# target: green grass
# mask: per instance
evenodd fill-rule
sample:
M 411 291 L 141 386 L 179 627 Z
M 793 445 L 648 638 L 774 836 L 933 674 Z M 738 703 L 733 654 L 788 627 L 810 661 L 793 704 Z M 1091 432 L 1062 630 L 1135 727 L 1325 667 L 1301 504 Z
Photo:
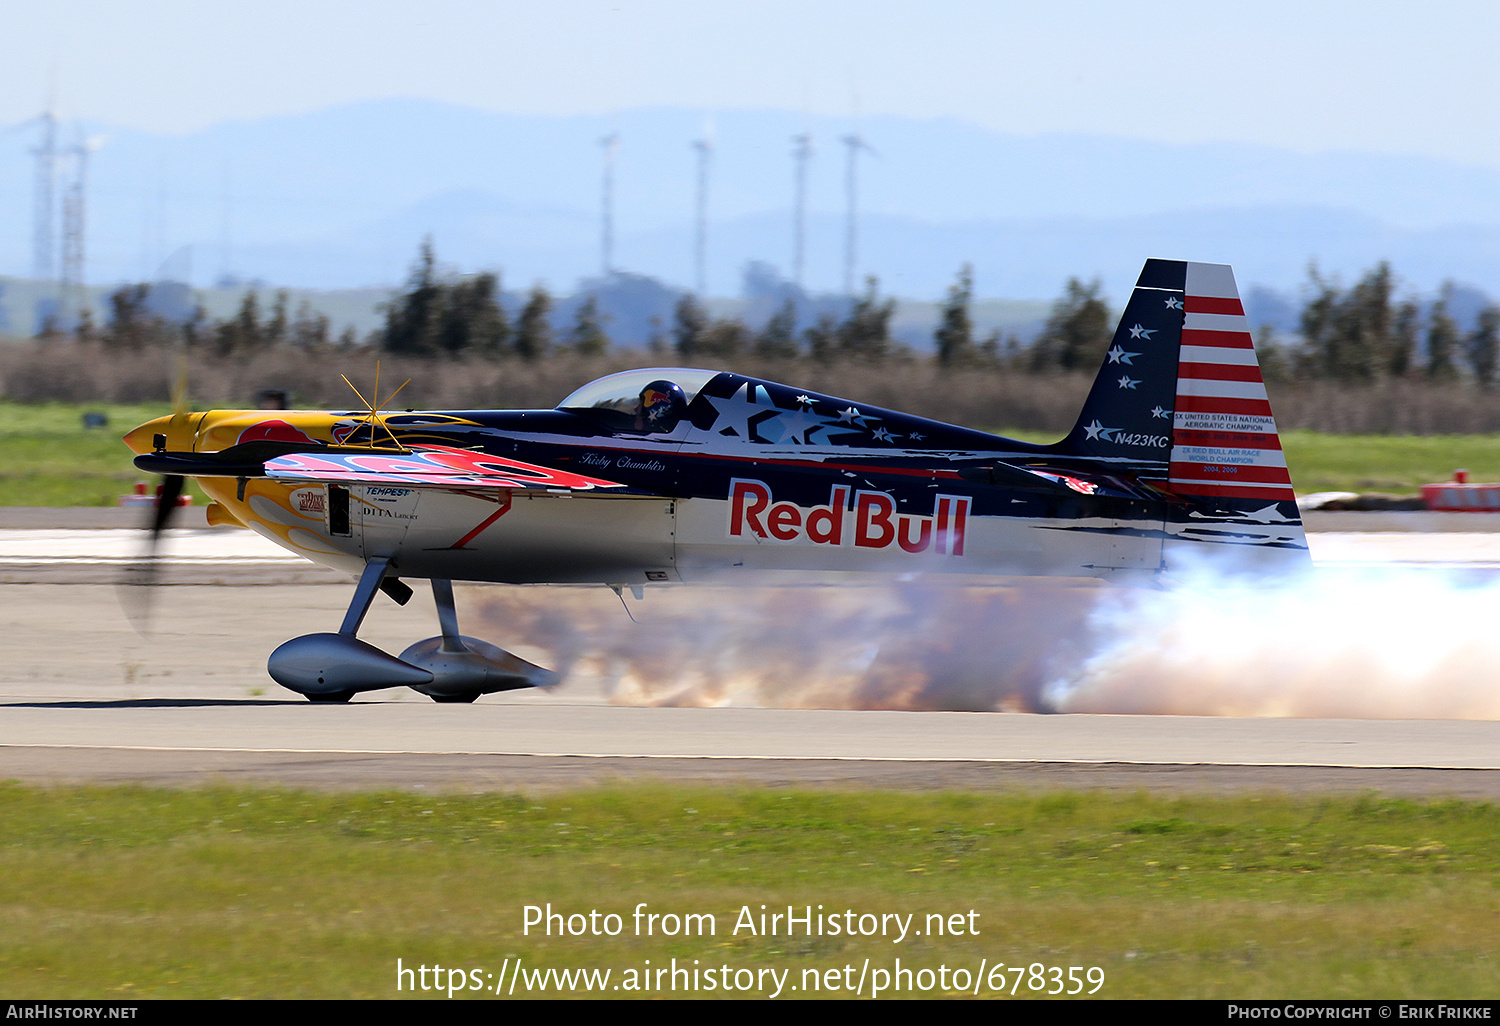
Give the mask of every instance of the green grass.
M 1500 482 L 1500 436 L 1335 436 L 1306 431 L 1283 432 L 1282 440 L 1294 485 L 1299 492 L 1336 490 L 1361 492 L 1372 491 L 1399 493 L 1417 492 L 1422 484 L 1451 480 L 1454 469 L 1468 469 L 1471 482 Z
M 23 404 L 0 401 L 0 506 L 112 506 L 139 481 L 155 482 L 155 478 L 137 471 L 131 464 L 132 454 L 121 440 L 125 432 L 146 421 L 172 412 L 169 405 L 51 404 Z M 92 410 L 106 414 L 109 423 L 105 429 L 87 430 L 82 426 L 82 415 Z M 206 499 L 191 481 L 188 490 L 201 505 Z
M 111 506 L 139 480 L 149 479 L 132 468 L 131 455 L 120 440 L 125 431 L 147 420 L 171 412 L 165 405 L 50 404 L 30 405 L 0 402 L 0 506 Z M 1282 435 L 1294 485 L 1302 493 L 1331 490 L 1413 493 L 1424 483 L 1448 480 L 1455 468 L 1469 469 L 1472 481 L 1500 481 L 1500 436 L 1338 436 L 1293 430 Z M 1057 441 L 1055 434 L 1003 428 L 997 433 L 1014 438 L 1045 443 Z M 85 411 L 105 412 L 110 424 L 105 430 L 85 430 L 80 421 Z M 207 501 L 190 481 L 189 489 L 199 503 Z
M 624 786 L 548 796 L 319 793 L 248 789 L 36 788 L 11 784 L 0 789 L 0 992 L 31 997 L 395 997 L 395 963 L 498 971 L 507 957 L 534 968 L 638 968 L 679 962 L 792 971 L 853 967 L 971 968 L 987 964 L 1101 967 L 1104 997 L 1492 997 L 1500 987 L 1494 928 L 1500 911 L 1500 808 L 1482 804 L 1379 798 L 1160 798 L 1087 793 L 926 795 L 859 791 L 812 792 Z M 731 935 L 741 907 L 914 914 L 977 912 L 978 936 L 879 938 Z M 555 911 L 618 913 L 626 926 L 618 938 L 524 936 L 521 909 L 550 903 Z M 658 913 L 713 912 L 718 928 L 714 937 L 633 937 L 630 914 L 640 901 Z

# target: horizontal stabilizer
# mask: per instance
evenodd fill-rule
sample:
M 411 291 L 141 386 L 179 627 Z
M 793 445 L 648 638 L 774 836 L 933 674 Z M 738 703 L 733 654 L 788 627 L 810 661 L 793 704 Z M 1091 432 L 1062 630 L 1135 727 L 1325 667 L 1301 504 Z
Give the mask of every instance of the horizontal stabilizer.
M 959 469 L 958 476 L 962 479 L 978 483 L 1032 492 L 1073 494 L 1090 496 L 1107 491 L 1119 492 L 1122 487 L 1118 480 L 1089 473 L 1045 466 L 1027 467 L 996 461 L 981 466 Z

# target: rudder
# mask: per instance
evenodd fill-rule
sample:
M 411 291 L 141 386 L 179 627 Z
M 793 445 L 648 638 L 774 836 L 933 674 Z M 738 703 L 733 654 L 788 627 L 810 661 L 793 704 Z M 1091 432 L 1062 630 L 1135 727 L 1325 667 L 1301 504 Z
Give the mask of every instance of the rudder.
M 1304 570 L 1312 565 L 1285 457 L 1231 266 L 1189 262 L 1185 264 L 1184 316 L 1177 372 L 1168 490 L 1192 503 L 1186 517 L 1169 518 L 1164 556 L 1166 567 L 1205 554 L 1204 543 L 1236 547 L 1253 569 Z

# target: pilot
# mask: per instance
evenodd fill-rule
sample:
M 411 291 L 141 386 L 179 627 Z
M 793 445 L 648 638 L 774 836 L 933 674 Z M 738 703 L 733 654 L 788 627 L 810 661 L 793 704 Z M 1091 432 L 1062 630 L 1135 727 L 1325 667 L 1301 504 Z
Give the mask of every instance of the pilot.
M 676 427 L 686 410 L 688 403 L 683 389 L 677 383 L 660 378 L 645 385 L 640 394 L 635 430 L 651 433 L 670 433 Z

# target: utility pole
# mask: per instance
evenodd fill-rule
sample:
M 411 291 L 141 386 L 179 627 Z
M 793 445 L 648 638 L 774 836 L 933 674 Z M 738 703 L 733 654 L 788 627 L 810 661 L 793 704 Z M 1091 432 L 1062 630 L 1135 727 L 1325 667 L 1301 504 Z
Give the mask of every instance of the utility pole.
M 60 284 L 59 313 L 60 326 L 70 330 L 81 324 L 87 302 L 85 289 L 86 189 L 88 156 L 102 144 L 102 138 L 83 140 L 80 129 L 80 141 L 62 151 L 72 176 L 66 181 L 62 202 L 62 272 Z
M 805 131 L 791 138 L 795 146 L 792 152 L 794 160 L 794 201 L 793 232 L 794 236 L 793 259 L 793 282 L 800 291 L 804 286 L 806 181 L 809 162 L 813 153 L 812 135 Z
M 50 108 L 38 118 L 42 128 L 41 143 L 32 151 L 37 159 L 34 189 L 33 265 L 32 276 L 35 280 L 45 282 L 54 279 L 54 203 L 53 192 L 57 174 L 56 118 Z
M 604 153 L 602 196 L 602 218 L 601 263 L 603 276 L 608 277 L 613 273 L 613 233 L 614 167 L 615 157 L 620 141 L 619 132 L 611 132 L 600 140 Z
M 707 296 L 706 240 L 707 236 L 707 202 L 710 167 L 714 145 L 711 126 L 706 126 L 703 138 L 692 143 L 698 154 L 697 171 L 696 231 L 695 246 L 696 291 L 700 299 Z

